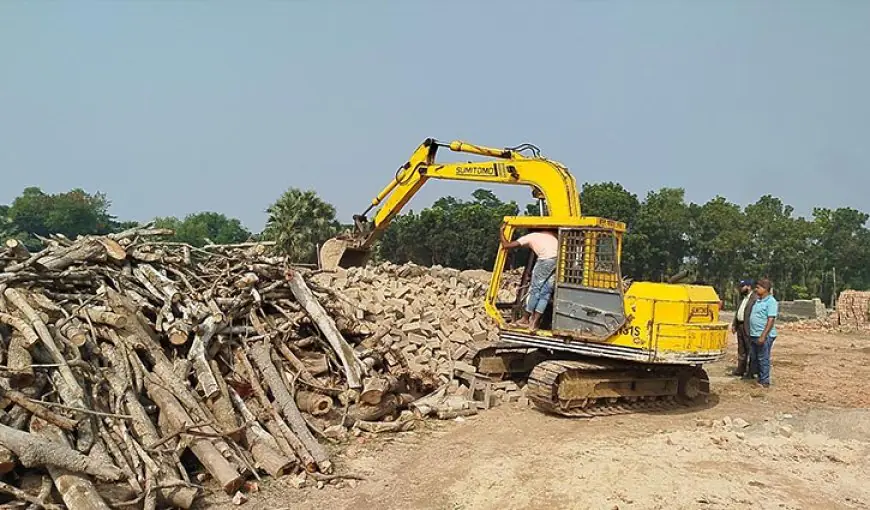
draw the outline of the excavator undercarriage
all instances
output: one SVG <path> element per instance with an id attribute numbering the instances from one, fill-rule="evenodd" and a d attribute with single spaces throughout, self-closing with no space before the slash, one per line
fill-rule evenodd
<path id="1" fill-rule="evenodd" d="M 484 349 L 478 352 L 474 360 L 479 374 L 496 378 L 511 377 L 526 378 L 526 395 L 535 406 L 545 412 L 572 417 L 593 417 L 647 411 L 659 411 L 673 408 L 701 406 L 707 402 L 709 393 L 709 380 L 705 371 L 697 365 L 651 365 L 627 361 L 593 358 L 561 352 L 546 353 L 541 350 L 501 345 Z"/>

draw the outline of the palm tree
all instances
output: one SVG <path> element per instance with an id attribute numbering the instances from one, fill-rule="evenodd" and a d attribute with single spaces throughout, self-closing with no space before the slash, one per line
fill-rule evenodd
<path id="1" fill-rule="evenodd" d="M 285 254 L 293 261 L 303 263 L 315 263 L 317 258 L 316 246 L 335 235 L 340 228 L 336 218 L 336 210 L 332 205 L 324 201 L 313 191 L 305 191 L 295 188 L 291 188 L 266 210 L 269 215 L 263 235 L 264 240 L 275 241 L 277 250 Z"/>

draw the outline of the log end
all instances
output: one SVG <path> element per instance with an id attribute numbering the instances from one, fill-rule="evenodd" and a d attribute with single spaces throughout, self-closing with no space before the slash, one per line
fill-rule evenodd
<path id="1" fill-rule="evenodd" d="M 179 486 L 181 487 L 163 488 L 158 490 L 157 494 L 160 501 L 163 505 L 167 506 L 180 508 L 186 510 L 190 509 L 193 505 L 194 501 L 199 494 L 198 488 Z"/>
<path id="2" fill-rule="evenodd" d="M 171 331 L 169 335 L 169 340 L 171 344 L 178 346 L 186 344 L 188 340 L 189 336 L 187 332 L 175 329 Z"/>
<path id="3" fill-rule="evenodd" d="M 99 240 L 105 250 L 108 257 L 116 261 L 122 261 L 126 259 L 126 250 L 116 241 L 107 237 L 101 237 Z"/>
<path id="4" fill-rule="evenodd" d="M 226 493 L 231 495 L 235 493 L 244 483 L 246 478 L 243 474 L 239 474 L 239 475 L 227 481 L 223 484 L 223 488 Z"/>
<path id="5" fill-rule="evenodd" d="M 86 344 L 87 340 L 87 335 L 83 332 L 77 331 L 69 335 L 68 339 L 71 343 L 77 347 L 82 347 Z"/>
<path id="6" fill-rule="evenodd" d="M 15 468 L 16 464 L 16 458 L 13 452 L 8 449 L 4 447 L 0 447 L 0 475 L 4 475 L 10 472 Z"/>

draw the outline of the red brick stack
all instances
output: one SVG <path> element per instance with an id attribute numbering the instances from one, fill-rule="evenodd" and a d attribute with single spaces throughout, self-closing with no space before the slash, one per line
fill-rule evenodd
<path id="1" fill-rule="evenodd" d="M 846 290 L 841 293 L 837 302 L 837 309 L 840 326 L 844 325 L 862 327 L 870 324 L 870 292 L 862 291 Z"/>

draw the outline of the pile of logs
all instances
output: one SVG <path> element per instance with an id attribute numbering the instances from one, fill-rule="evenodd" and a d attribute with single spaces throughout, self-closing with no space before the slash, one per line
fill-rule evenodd
<path id="1" fill-rule="evenodd" d="M 465 304 L 482 293 L 482 283 L 459 283 L 450 304 L 439 309 L 459 310 L 450 335 L 440 329 L 440 313 L 400 306 L 401 297 L 346 295 L 348 287 L 335 280 L 375 282 L 390 275 L 361 272 L 332 275 L 290 267 L 282 258 L 271 256 L 264 244 L 195 247 L 161 240 L 172 232 L 145 227 L 106 236 L 83 237 L 73 241 L 57 235 L 45 240 L 45 248 L 33 254 L 13 239 L 0 251 L 0 491 L 12 506 L 72 509 L 190 507 L 208 483 L 234 495 L 251 478 L 303 472 L 319 482 L 337 477 L 324 444 L 353 428 L 370 433 L 409 430 L 425 415 L 448 417 L 471 408 L 452 372 L 456 347 L 484 342 L 491 335 L 477 306 Z M 427 343 L 410 350 L 411 341 Z M 419 352 L 430 355 L 425 364 Z"/>

